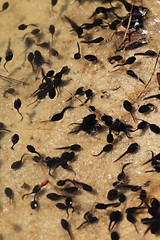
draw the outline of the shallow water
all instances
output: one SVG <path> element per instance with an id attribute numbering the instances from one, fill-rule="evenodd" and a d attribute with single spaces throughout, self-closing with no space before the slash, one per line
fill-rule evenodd
<path id="1" fill-rule="evenodd" d="M 109 115 L 135 127 L 139 121 L 134 122 L 129 112 L 125 111 L 123 107 L 123 101 L 128 100 L 133 104 L 136 111 L 139 106 L 150 102 L 156 106 L 155 110 L 148 114 L 143 115 L 135 111 L 134 115 L 156 125 L 160 126 L 159 119 L 159 100 L 155 99 L 143 101 L 144 97 L 159 93 L 156 75 L 160 67 L 158 63 L 151 82 L 141 97 L 137 99 L 144 86 L 141 82 L 126 75 L 126 70 L 131 69 L 147 83 L 153 72 L 156 57 L 137 56 L 137 60 L 133 65 L 121 67 L 116 71 L 108 61 L 108 57 L 115 55 L 115 48 L 116 36 L 110 41 L 112 34 L 111 30 L 98 27 L 90 31 L 87 37 L 104 37 L 104 41 L 98 44 L 82 44 L 74 31 L 71 32 L 71 25 L 64 19 L 65 14 L 80 25 L 92 21 L 88 19 L 96 8 L 101 5 L 100 1 L 86 1 L 80 5 L 78 1 L 66 0 L 59 1 L 52 11 L 50 1 L 41 1 L 13 0 L 5 11 L 0 13 L 1 25 L 0 45 L 1 49 L 0 54 L 2 58 L 0 69 L 0 122 L 4 123 L 10 132 L 1 131 L 0 136 L 0 199 L 1 239 L 20 239 L 27 240 L 54 239 L 58 240 L 70 238 L 60 224 L 62 218 L 67 219 L 67 214 L 54 206 L 58 202 L 64 202 L 64 200 L 53 202 L 46 198 L 47 193 L 58 191 L 55 188 L 57 180 L 69 178 L 89 184 L 96 190 L 96 194 L 88 193 L 80 190 L 82 194 L 78 194 L 73 197 L 73 205 L 77 207 L 79 213 L 69 211 L 70 215 L 68 220 L 71 226 L 72 234 L 76 240 L 83 239 L 111 239 L 108 230 L 110 207 L 107 211 L 94 210 L 94 215 L 99 218 L 98 224 L 88 225 L 79 230 L 75 230 L 83 221 L 84 213 L 91 210 L 94 202 L 108 203 L 107 194 L 121 169 L 123 164 L 129 162 L 133 163 L 125 168 L 125 172 L 128 177 L 129 184 L 142 186 L 147 181 L 151 181 L 149 187 L 144 188 L 147 192 L 148 200 L 154 197 L 159 199 L 159 190 L 158 173 L 144 173 L 152 168 L 151 164 L 143 166 L 141 165 L 152 157 L 151 150 L 155 155 L 159 153 L 160 135 L 154 133 L 149 130 L 131 133 L 132 138 L 128 138 L 123 134 L 118 135 L 114 134 L 113 150 L 108 153 L 103 153 L 98 157 L 91 156 L 99 153 L 107 143 L 106 138 L 109 129 L 99 119 L 99 123 L 103 126 L 103 131 L 97 132 L 90 135 L 84 132 L 76 134 L 68 134 L 76 127 L 70 123 L 81 123 L 84 117 L 91 113 L 86 106 L 94 105 L 98 118 L 104 114 Z M 70 72 L 62 77 L 64 84 L 57 91 L 56 97 L 52 99 L 46 98 L 31 104 L 37 99 L 29 96 L 39 87 L 42 79 L 41 70 L 33 72 L 31 64 L 25 59 L 25 55 L 36 50 L 40 50 L 46 62 L 42 67 L 45 73 L 52 69 L 57 73 L 65 66 L 69 66 Z M 83 150 L 76 153 L 75 161 L 71 162 L 71 166 L 76 173 L 59 168 L 55 170 L 54 177 L 49 176 L 45 164 L 33 162 L 32 158 L 34 154 L 28 152 L 26 146 L 30 144 L 34 146 L 37 152 L 45 156 L 58 157 L 66 150 L 56 150 L 56 148 L 76 144 L 82 145 Z M 148 44 L 133 50 L 119 52 L 126 59 L 135 53 L 144 52 L 150 49 L 159 52 L 159 44 L 160 24 L 159 16 L 160 12 L 159 1 L 152 1 L 152 7 L 150 1 L 145 0 L 142 5 L 151 9 L 145 22 L 144 31 L 147 38 Z M 115 210 L 121 210 L 124 215 L 123 221 L 115 226 L 114 230 L 120 233 L 121 239 L 159 239 L 149 232 L 144 238 L 146 226 L 140 223 L 141 218 L 148 217 L 147 211 L 137 216 L 138 236 L 133 225 L 126 220 L 125 211 L 126 207 L 139 206 L 138 193 L 126 192 L 127 201 Z M 28 24 L 37 24 L 42 35 L 33 38 L 36 43 L 51 42 L 51 35 L 48 30 L 51 24 L 55 25 L 55 32 L 53 36 L 53 47 L 59 52 L 59 56 L 51 56 L 48 50 L 41 48 L 34 44 L 28 50 L 22 39 L 25 33 L 28 37 L 32 37 L 30 33 L 35 27 L 30 26 L 24 31 L 18 30 L 18 26 L 23 23 Z M 46 179 L 50 181 L 37 196 L 40 207 L 38 210 L 32 210 L 30 206 L 33 196 L 27 196 L 22 200 L 23 194 L 30 192 L 35 185 L 39 184 Z M 88 101 L 85 106 L 79 106 L 86 100 L 85 96 L 73 99 L 70 103 L 65 101 L 80 87 L 84 87 L 84 90 L 93 89 L 93 99 Z M 116 163 L 112 162 L 124 153 L 130 144 L 135 142 L 141 146 L 136 154 L 129 154 Z M 66 111 L 62 120 L 55 122 L 49 121 L 53 115 L 60 112 L 69 104 L 75 108 Z M 13 59 L 6 64 L 7 72 L 3 67 L 5 60 L 5 54 L 10 39 L 10 47 L 13 52 Z M 19 160 L 24 153 L 29 153 L 24 158 L 24 165 L 18 170 L 11 169 L 11 164 Z M 14 192 L 14 199 L 10 202 L 3 192 L 6 187 L 10 187 Z M 89 54 L 97 55 L 98 63 L 87 62 L 83 56 Z M 14 102 L 17 98 L 21 99 L 22 104 L 19 110 L 23 116 L 23 121 L 14 106 Z M 11 149 L 12 144 L 10 140 L 14 134 L 19 134 L 20 141 Z M 82 56 L 81 60 L 75 60 L 74 55 L 77 51 L 77 41 L 79 42 Z M 4 93 L 10 86 L 16 90 L 13 94 Z M 126 11 L 122 8 L 117 11 L 121 16 L 125 15 Z M 22 187 L 24 183 L 30 185 L 30 191 Z M 103 6 L 109 7 L 108 3 Z"/>

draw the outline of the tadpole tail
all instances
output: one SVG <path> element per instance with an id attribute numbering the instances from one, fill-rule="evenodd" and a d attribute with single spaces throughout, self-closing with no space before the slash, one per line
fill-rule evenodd
<path id="1" fill-rule="evenodd" d="M 135 53 L 134 56 L 136 56 L 140 55 L 145 56 L 147 54 L 143 53 Z"/>
<path id="2" fill-rule="evenodd" d="M 154 95 L 147 97 L 142 100 L 152 99 L 150 98 L 156 98 L 157 95 Z"/>
<path id="3" fill-rule="evenodd" d="M 20 160 L 21 162 L 26 154 L 27 156 L 27 153 L 24 153 L 21 158 Z"/>
<path id="4" fill-rule="evenodd" d="M 4 65 L 4 69 L 8 72 L 8 70 L 6 68 L 7 60 Z"/>
<path id="5" fill-rule="evenodd" d="M 100 156 L 103 152 L 105 150 L 102 149 L 100 153 L 96 155 L 91 155 L 94 156 L 97 157 L 95 156 Z"/>
<path id="6" fill-rule="evenodd" d="M 80 132 L 80 128 L 77 129 L 69 132 L 69 134 L 75 133 L 76 134 L 78 134 Z"/>
<path id="7" fill-rule="evenodd" d="M 130 165 L 132 163 L 125 163 L 127 164 L 123 165 L 122 170 L 124 170 L 126 166 Z"/>
<path id="8" fill-rule="evenodd" d="M 148 163 L 152 161 L 152 159 L 149 160 L 142 164 L 142 165 L 146 165 Z"/>
<path id="9" fill-rule="evenodd" d="M 71 123 L 70 125 L 69 123 L 69 127 L 71 125 L 80 125 L 76 128 L 75 129 L 75 130 L 70 131 L 69 134 L 73 134 L 72 133 L 78 134 L 80 132 L 81 128 L 81 124 L 77 123 Z"/>
<path id="10" fill-rule="evenodd" d="M 154 172 L 156 171 L 154 170 L 147 170 L 149 171 L 145 171 L 145 173 Z"/>
<path id="11" fill-rule="evenodd" d="M 35 101 L 27 105 L 27 107 L 33 104 L 39 100 L 37 98 Z"/>
<path id="12" fill-rule="evenodd" d="M 31 97 L 35 97 L 37 92 L 40 90 L 38 89 L 34 91 L 30 96 Z"/>
<path id="13" fill-rule="evenodd" d="M 65 149 L 69 149 L 71 147 L 58 147 L 60 148 L 56 148 L 56 150 Z"/>
<path id="14" fill-rule="evenodd" d="M 135 118 L 132 112 L 130 112 L 134 122 L 136 122 L 135 119 Z"/>
<path id="15" fill-rule="evenodd" d="M 139 234 L 138 230 L 134 222 L 135 231 L 136 229 L 137 234 Z"/>
<path id="16" fill-rule="evenodd" d="M 51 172 L 52 168 L 49 168 L 49 172 L 48 172 L 51 177 L 55 177 L 55 176 L 51 174 Z"/>
<path id="17" fill-rule="evenodd" d="M 40 152 L 39 154 L 36 150 L 35 152 L 40 158 L 41 158 Z"/>
<path id="18" fill-rule="evenodd" d="M 66 99 L 66 102 L 70 101 L 72 98 L 71 96 L 67 101 Z"/>
<path id="19" fill-rule="evenodd" d="M 137 79 L 144 84 L 146 83 L 142 80 L 142 79 L 138 77 Z"/>
<path id="20" fill-rule="evenodd" d="M 61 113 L 64 114 L 67 109 L 73 109 L 74 107 L 69 106 L 67 107 L 66 107 L 63 109 Z"/>
<path id="21" fill-rule="evenodd" d="M 69 217 L 68 207 L 66 210 L 67 216 L 67 220 Z"/>
<path id="22" fill-rule="evenodd" d="M 111 228 L 112 220 L 109 225 L 108 230 L 111 232 L 113 229 L 116 223 L 117 222 L 114 222 L 112 227 Z"/>
<path id="23" fill-rule="evenodd" d="M 13 132 L 7 129 L 0 129 L 0 131 L 2 131 Z"/>
<path id="24" fill-rule="evenodd" d="M 115 162 L 116 162 L 122 158 L 124 156 L 126 156 L 124 155 L 128 153 L 126 150 L 119 158 L 114 161 Z"/>
<path id="25" fill-rule="evenodd" d="M 11 147 L 12 150 L 14 150 L 14 145 L 15 145 L 14 143 Z"/>
<path id="26" fill-rule="evenodd" d="M 23 115 L 21 114 L 19 110 L 17 110 L 21 117 L 21 122 L 23 119 Z"/>
<path id="27" fill-rule="evenodd" d="M 113 67 L 114 68 L 119 66 L 123 66 L 125 64 L 118 64 Z"/>
<path id="28" fill-rule="evenodd" d="M 152 161 L 156 160 L 160 160 L 160 153 L 155 156 L 153 156 L 153 151 L 152 154 L 152 158 L 147 161 L 141 165 L 144 165 Z"/>
<path id="29" fill-rule="evenodd" d="M 76 177 L 76 172 L 73 170 L 71 166 L 68 166 L 70 167 L 66 170 L 72 171 Z"/>
<path id="30" fill-rule="evenodd" d="M 77 229 L 76 227 L 76 230 L 80 229 L 83 225 L 87 223 L 87 221 L 83 222 Z"/>
<path id="31" fill-rule="evenodd" d="M 149 226 L 144 233 L 144 237 L 150 229 L 152 227 Z"/>
<path id="32" fill-rule="evenodd" d="M 130 132 L 134 132 L 140 129 L 137 129 L 139 128 L 131 130 L 130 131 Z"/>
<path id="33" fill-rule="evenodd" d="M 70 230 L 67 230 L 67 231 L 69 235 L 71 240 L 73 240 L 73 238 Z"/>
<path id="34" fill-rule="evenodd" d="M 26 193 L 28 194 L 24 194 L 22 197 L 23 200 L 25 196 L 33 194 L 31 193 Z"/>

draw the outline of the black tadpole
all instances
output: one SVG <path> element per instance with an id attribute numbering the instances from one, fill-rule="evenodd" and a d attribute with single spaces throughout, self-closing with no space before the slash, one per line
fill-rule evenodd
<path id="1" fill-rule="evenodd" d="M 95 206 L 96 209 L 99 209 L 104 210 L 108 208 L 109 207 L 115 207 L 119 205 L 119 203 L 111 203 L 107 204 L 101 203 L 97 203 Z"/>
<path id="2" fill-rule="evenodd" d="M 28 195 L 35 194 L 36 195 L 41 189 L 40 185 L 38 184 L 39 185 L 35 185 L 32 191 L 32 192 L 25 194 L 22 196 L 22 199 L 24 199 L 24 197 Z"/>
<path id="3" fill-rule="evenodd" d="M 151 131 L 157 134 L 160 134 L 160 130 L 159 126 L 155 125 L 157 124 L 152 124 L 148 123 Z"/>
<path id="4" fill-rule="evenodd" d="M 153 104 L 149 103 L 147 104 L 145 104 L 139 107 L 138 111 L 141 113 L 147 113 L 154 110 L 155 106 Z"/>
<path id="5" fill-rule="evenodd" d="M 62 198 L 68 197 L 64 195 L 60 195 L 56 193 L 50 193 L 45 196 L 52 201 L 56 201 Z"/>
<path id="6" fill-rule="evenodd" d="M 109 57 L 108 60 L 112 65 L 114 62 L 115 61 L 119 61 L 123 59 L 124 58 L 120 55 L 114 55 L 116 56 Z"/>
<path id="7" fill-rule="evenodd" d="M 24 30 L 29 26 L 33 26 L 37 27 L 37 25 L 35 24 L 31 24 L 25 25 L 27 24 L 22 24 L 18 26 L 19 31 L 20 30 Z"/>
<path id="8" fill-rule="evenodd" d="M 40 30 L 41 29 L 36 28 L 32 30 L 31 33 L 32 35 L 36 35 L 39 34 Z"/>
<path id="9" fill-rule="evenodd" d="M 136 130 L 143 129 L 145 129 L 146 128 L 148 123 L 145 121 L 141 121 L 138 125 Z"/>
<path id="10" fill-rule="evenodd" d="M 49 32 L 51 33 L 52 37 L 52 41 L 51 42 L 53 46 L 53 36 L 55 32 L 55 28 L 54 25 L 50 25 L 49 28 Z"/>
<path id="11" fill-rule="evenodd" d="M 12 198 L 14 194 L 12 189 L 8 187 L 6 187 L 5 190 L 5 194 L 8 198 Z"/>
<path id="12" fill-rule="evenodd" d="M 51 121 L 58 121 L 62 119 L 66 110 L 69 109 L 74 108 L 72 107 L 68 107 L 70 106 L 66 107 L 62 110 L 63 111 L 52 116 Z"/>
<path id="13" fill-rule="evenodd" d="M 108 143 L 112 143 L 114 139 L 112 134 L 110 132 L 107 136 L 107 141 Z"/>
<path id="14" fill-rule="evenodd" d="M 136 56 L 138 55 L 149 56 L 157 56 L 157 53 L 155 51 L 151 50 L 147 50 L 146 52 L 142 53 L 137 53 L 133 54 Z"/>
<path id="15" fill-rule="evenodd" d="M 122 170 L 118 175 L 117 178 L 118 181 L 122 181 L 126 176 L 126 174 L 124 172 L 125 167 L 131 164 L 132 163 L 127 163 L 123 165 Z"/>
<path id="16" fill-rule="evenodd" d="M 101 118 L 102 121 L 104 121 L 105 125 L 110 126 L 111 126 L 113 122 L 113 118 L 111 116 L 107 115 L 104 114 Z"/>
<path id="17" fill-rule="evenodd" d="M 100 153 L 96 155 L 91 155 L 94 156 L 99 156 L 104 152 L 109 152 L 113 147 L 113 145 L 112 144 L 108 144 L 104 146 Z"/>
<path id="18" fill-rule="evenodd" d="M 96 115 L 94 114 L 90 114 L 85 117 L 83 119 L 82 123 L 78 124 L 80 123 L 73 123 L 69 125 L 76 124 L 80 125 L 77 127 L 79 128 L 77 128 L 74 130 L 68 133 L 80 133 L 78 132 L 83 131 L 89 134 L 90 134 L 94 131 L 96 130 L 100 130 L 101 128 L 101 126 L 96 119 Z"/>
<path id="19" fill-rule="evenodd" d="M 118 66 L 130 65 L 134 63 L 136 59 L 136 57 L 132 56 L 128 58 L 125 63 L 121 64 L 118 64 L 114 66 L 114 68 Z"/>
<path id="20" fill-rule="evenodd" d="M 38 202 L 36 200 L 32 200 L 34 201 L 31 201 L 30 205 L 32 209 L 37 209 L 39 206 Z"/>
<path id="21" fill-rule="evenodd" d="M 27 154 L 25 152 L 25 155 L 24 153 L 19 161 L 16 161 L 12 163 L 11 167 L 13 170 L 17 170 L 21 168 L 23 164 L 23 160 L 22 162 L 24 156 Z"/>
<path id="22" fill-rule="evenodd" d="M 110 232 L 114 227 L 114 226 L 117 222 L 121 221 L 122 217 L 122 213 L 119 211 L 113 211 L 112 213 L 111 211 L 110 217 L 110 221 L 108 229 Z M 111 227 L 112 222 L 114 222 L 113 226 Z"/>
<path id="23" fill-rule="evenodd" d="M 32 68 L 33 72 L 34 71 L 34 67 L 33 63 L 34 59 L 34 54 L 31 52 L 29 53 L 27 58 L 29 63 L 31 64 Z"/>
<path id="24" fill-rule="evenodd" d="M 62 210 L 66 210 L 66 205 L 62 203 L 57 203 L 55 206 L 60 209 Z"/>
<path id="25" fill-rule="evenodd" d="M 40 153 L 38 153 L 32 145 L 27 145 L 27 149 L 29 152 L 38 154 L 39 157 L 41 158 L 41 157 Z"/>
<path id="26" fill-rule="evenodd" d="M 6 97 L 6 94 L 14 94 L 15 93 L 15 89 L 11 87 L 11 88 L 6 89 L 3 94 L 3 97 Z"/>
<path id="27" fill-rule="evenodd" d="M 74 144 L 70 146 L 55 148 L 58 149 L 69 149 L 73 151 L 79 151 L 81 148 L 82 147 L 78 144 Z"/>
<path id="28" fill-rule="evenodd" d="M 53 7 L 57 4 L 58 0 L 51 0 L 51 4 L 52 10 L 53 12 Z"/>
<path id="29" fill-rule="evenodd" d="M 78 191 L 78 188 L 73 186 L 74 187 L 66 187 L 62 189 L 59 190 L 64 191 L 68 193 L 74 193 Z"/>
<path id="30" fill-rule="evenodd" d="M 13 199 L 14 195 L 14 193 L 12 189 L 8 187 L 6 187 L 4 191 L 6 196 L 11 200 Z"/>
<path id="31" fill-rule="evenodd" d="M 21 122 L 23 120 L 23 116 L 20 112 L 19 110 L 21 106 L 21 100 L 20 99 L 16 99 L 14 102 L 14 107 L 20 115 L 21 117 Z"/>
<path id="32" fill-rule="evenodd" d="M 50 99 L 53 99 L 56 95 L 56 91 L 54 87 L 51 87 L 49 90 L 49 91 L 48 95 Z"/>
<path id="33" fill-rule="evenodd" d="M 134 144 L 131 144 L 128 148 L 119 158 L 114 161 L 115 162 L 116 162 L 122 158 L 124 156 L 129 153 L 133 153 L 137 151 L 138 147 L 139 147 L 137 143 L 132 143 Z"/>
<path id="34" fill-rule="evenodd" d="M 8 71 L 5 66 L 6 66 L 7 62 L 11 61 L 13 57 L 13 53 L 11 49 L 10 48 L 10 40 L 9 38 L 8 47 L 6 51 L 6 55 L 5 58 L 6 62 L 4 64 L 4 68 L 8 73 Z"/>
<path id="35" fill-rule="evenodd" d="M 99 59 L 95 56 L 90 54 L 89 55 L 85 55 L 84 58 L 89 61 L 92 62 L 97 62 L 98 60 Z"/>
<path id="36" fill-rule="evenodd" d="M 19 141 L 19 135 L 18 134 L 14 134 L 11 138 L 11 140 L 13 144 L 11 147 L 12 151 L 13 150 L 15 149 L 13 148 L 15 144 Z"/>
<path id="37" fill-rule="evenodd" d="M 111 234 L 111 240 L 119 240 L 120 238 L 119 234 L 116 232 L 114 230 Z"/>
<path id="38" fill-rule="evenodd" d="M 51 55 L 54 56 L 58 56 L 59 54 L 57 50 L 53 48 L 49 49 L 51 50 Z"/>
<path id="39" fill-rule="evenodd" d="M 61 219 L 61 224 L 62 228 L 66 230 L 67 231 L 69 235 L 71 240 L 73 239 L 72 236 L 70 229 L 70 225 L 69 224 L 65 219 Z"/>
<path id="40" fill-rule="evenodd" d="M 35 50 L 34 55 L 34 62 L 37 67 L 40 67 L 44 62 L 44 60 L 40 52 L 41 51 Z"/>
<path id="41" fill-rule="evenodd" d="M 74 58 L 75 60 L 79 60 L 81 57 L 80 50 L 80 46 L 78 42 L 77 41 L 78 52 L 74 54 Z"/>
<path id="42" fill-rule="evenodd" d="M 98 38 L 88 41 L 82 41 L 80 42 L 90 44 L 93 43 L 99 43 L 103 41 L 105 39 L 102 37 L 98 37 Z"/>
<path id="43" fill-rule="evenodd" d="M 4 10 L 8 9 L 9 5 L 8 1 L 7 3 L 6 1 L 4 4 L 3 2 L 2 9 L 0 12 L 4 11 Z"/>
<path id="44" fill-rule="evenodd" d="M 130 76 L 136 79 L 137 79 L 144 84 L 145 84 L 143 80 L 136 75 L 132 70 L 127 70 L 126 73 Z"/>
<path id="45" fill-rule="evenodd" d="M 133 115 L 133 108 L 131 103 L 127 100 L 126 99 L 123 103 L 123 106 L 126 111 L 130 112 L 131 115 L 134 121 L 135 121 L 135 119 Z"/>
<path id="46" fill-rule="evenodd" d="M 109 190 L 109 191 L 107 195 L 108 200 L 111 201 L 115 200 L 118 196 L 118 191 L 116 189 L 113 189 Z"/>

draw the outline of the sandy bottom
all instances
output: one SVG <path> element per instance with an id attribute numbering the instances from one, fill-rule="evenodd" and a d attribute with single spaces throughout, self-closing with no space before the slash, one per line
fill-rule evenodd
<path id="1" fill-rule="evenodd" d="M 160 126 L 159 117 L 159 99 L 143 100 L 147 96 L 159 93 L 156 74 L 160 69 L 158 64 L 150 84 L 141 97 L 136 99 L 145 86 L 139 81 L 127 75 L 125 70 L 132 69 L 146 84 L 151 77 L 157 57 L 137 56 L 136 62 L 130 66 L 124 66 L 116 71 L 108 61 L 108 57 L 115 56 L 115 47 L 116 37 L 111 38 L 113 31 L 98 27 L 86 32 L 88 38 L 103 37 L 105 40 L 98 44 L 90 44 L 82 43 L 63 16 L 66 15 L 80 25 L 86 22 L 92 22 L 93 19 L 88 19 L 96 8 L 102 5 L 101 1 L 85 1 L 81 4 L 73 0 L 60 0 L 51 12 L 50 1 L 13 0 L 9 2 L 9 8 L 0 13 L 0 26 L 1 30 L 0 39 L 0 55 L 2 59 L 0 69 L 0 120 L 11 132 L 0 131 L 0 239 L 15 240 L 45 240 L 57 240 L 70 239 L 66 231 L 62 228 L 60 223 L 62 218 L 68 220 L 74 240 L 99 240 L 110 239 L 110 233 L 108 229 L 110 212 L 118 210 L 122 212 L 123 218 L 121 222 L 115 225 L 114 230 L 120 234 L 120 239 L 138 240 L 143 239 L 160 239 L 149 232 L 144 236 L 147 225 L 141 224 L 141 219 L 149 216 L 147 209 L 136 215 L 138 234 L 136 231 L 134 225 L 127 221 L 125 212 L 126 208 L 140 205 L 139 192 L 123 191 L 128 199 L 117 208 L 109 208 L 105 210 L 93 210 L 93 215 L 99 219 L 97 223 L 84 226 L 80 230 L 75 229 L 84 221 L 83 217 L 84 213 L 91 210 L 95 202 L 108 203 L 107 194 L 120 171 L 124 163 L 132 163 L 125 168 L 128 184 L 143 186 L 149 180 L 151 185 L 142 188 L 147 191 L 147 201 L 154 197 L 160 200 L 159 181 L 159 173 L 152 172 L 144 173 L 152 168 L 151 164 L 141 165 L 152 157 L 151 150 L 156 156 L 160 151 L 160 135 L 152 132 L 148 129 L 131 133 L 132 138 L 127 138 L 126 134 L 114 135 L 113 149 L 108 153 L 103 153 L 97 157 L 91 156 L 99 153 L 107 143 L 106 138 L 109 129 L 102 121 L 98 120 L 103 127 L 101 131 L 90 135 L 82 131 L 77 134 L 68 134 L 76 127 L 70 123 L 81 123 L 84 117 L 92 113 L 87 109 L 89 105 L 95 106 L 98 118 L 104 114 L 112 116 L 113 119 L 118 118 L 125 123 L 129 124 L 136 128 L 139 121 L 134 122 L 130 114 L 123 107 L 123 100 L 129 100 L 133 105 L 135 110 L 134 114 L 136 119 L 142 119 Z M 56 97 L 52 99 L 46 98 L 29 105 L 37 99 L 29 96 L 39 87 L 42 77 L 40 72 L 33 73 L 31 65 L 27 60 L 23 65 L 26 53 L 33 52 L 39 50 L 48 64 L 44 63 L 42 67 L 45 73 L 52 68 L 57 74 L 64 66 L 68 66 L 70 72 L 62 77 L 64 84 L 57 91 Z M 148 44 L 134 50 L 118 52 L 125 59 L 139 52 L 144 52 L 151 49 L 158 53 L 160 46 L 159 39 L 160 35 L 160 1 L 150 1 L 144 0 L 142 5 L 150 9 L 144 28 Z M 75 160 L 69 164 L 75 172 L 65 170 L 60 167 L 55 170 L 54 177 L 48 176 L 48 169 L 45 164 L 37 163 L 32 160 L 33 154 L 28 152 L 26 148 L 28 144 L 33 145 L 38 152 L 44 156 L 59 157 L 65 150 L 56 150 L 56 148 L 76 144 L 81 146 L 82 150 L 75 153 Z M 75 209 L 74 214 L 69 208 L 69 218 L 64 210 L 59 209 L 54 205 L 58 202 L 64 203 L 64 199 L 57 201 L 50 201 L 46 196 L 50 192 L 62 193 L 56 186 L 56 181 L 67 178 L 74 179 L 90 185 L 95 189 L 93 193 L 86 192 L 80 188 L 79 193 L 73 195 L 73 205 Z M 55 32 L 53 36 L 53 46 L 58 52 L 60 56 L 51 56 L 48 50 L 34 44 L 27 49 L 22 39 L 25 33 L 37 43 L 52 41 L 48 28 L 52 23 L 55 27 Z M 93 98 L 85 106 L 81 106 L 80 100 L 74 99 L 70 102 L 65 101 L 80 87 L 84 87 L 84 90 L 93 89 Z M 45 180 L 49 182 L 38 195 L 39 209 L 31 210 L 30 203 L 33 199 L 33 195 L 27 196 L 22 200 L 23 194 L 31 192 L 35 185 L 40 184 Z M 36 24 L 42 33 L 39 39 L 29 34 L 35 27 L 29 25 L 25 31 L 18 30 L 18 26 L 23 23 L 28 24 Z M 128 154 L 116 163 L 112 162 L 126 151 L 129 145 L 136 142 L 140 146 L 136 154 Z M 136 110 L 145 103 L 151 103 L 155 105 L 155 110 L 144 116 Z M 62 120 L 55 122 L 41 122 L 50 120 L 53 115 L 60 112 L 68 105 L 75 107 L 66 111 Z M 3 67 L 9 39 L 11 48 L 13 52 L 13 59 L 6 64 L 7 73 Z M 11 169 L 12 163 L 19 160 L 24 153 L 29 153 L 24 158 L 23 166 L 18 170 Z M 17 98 L 21 99 L 22 104 L 20 111 L 23 116 L 23 121 L 14 107 L 14 102 Z M 83 59 L 86 54 L 97 55 L 98 63 L 93 63 Z M 14 198 L 10 201 L 3 192 L 6 187 L 10 187 L 14 193 Z M 77 40 L 80 44 L 82 59 L 74 60 L 74 55 L 77 51 Z M 10 139 L 15 134 L 19 134 L 19 142 L 11 149 L 12 143 Z M 127 14 L 123 7 L 116 12 L 123 16 Z M 9 87 L 13 87 L 15 91 L 12 95 L 5 92 Z M 24 182 L 30 186 L 30 190 L 24 189 Z M 84 102 L 86 99 L 85 95 L 78 98 Z M 111 6 L 107 3 L 102 6 L 109 7 Z M 112 2 L 114 6 L 121 3 Z"/>

